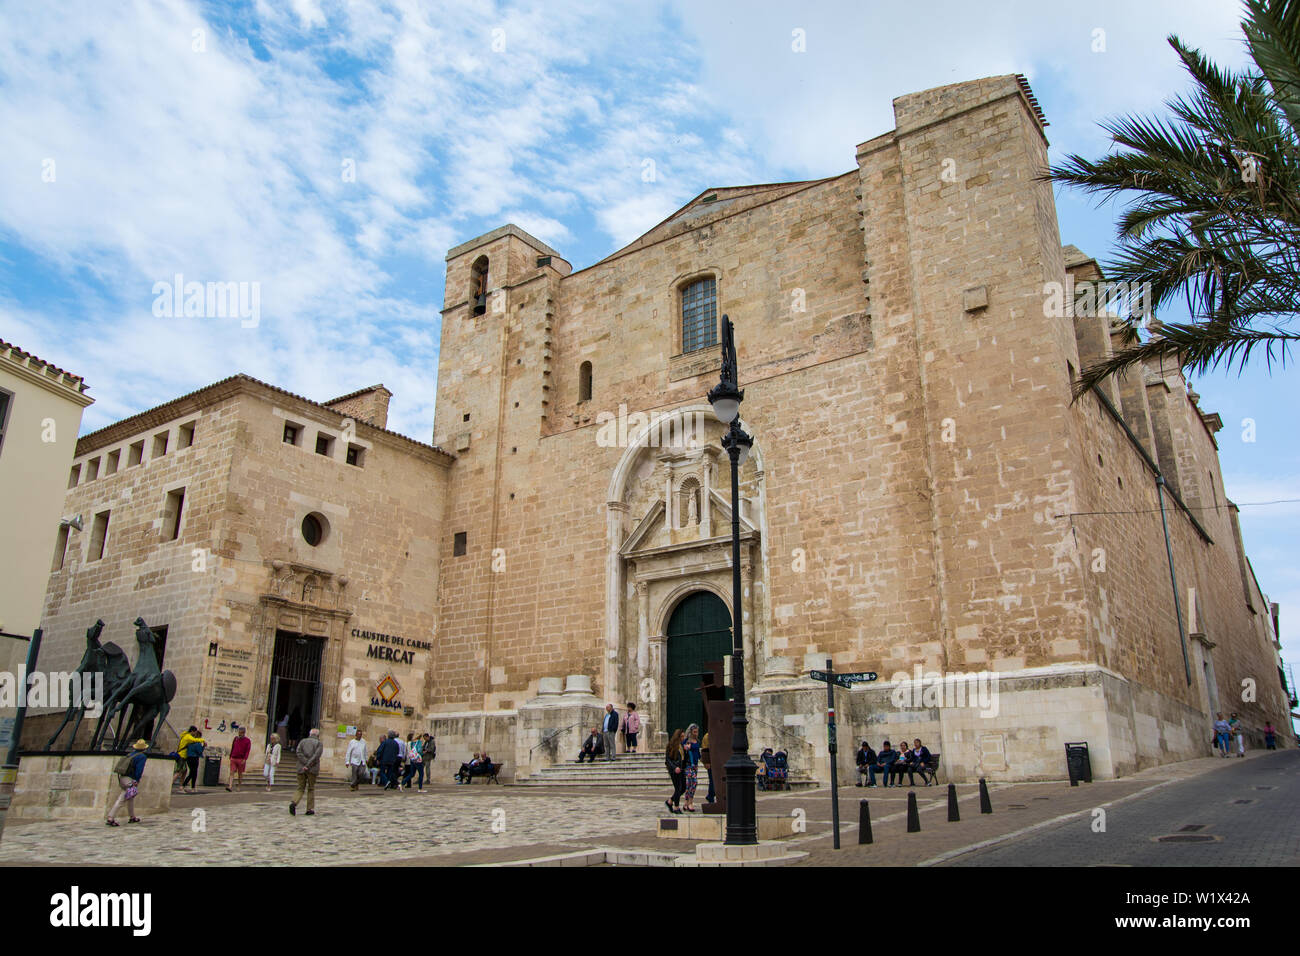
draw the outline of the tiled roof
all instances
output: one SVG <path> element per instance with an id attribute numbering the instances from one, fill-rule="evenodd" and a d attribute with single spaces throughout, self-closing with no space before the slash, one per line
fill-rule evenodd
<path id="1" fill-rule="evenodd" d="M 88 387 L 82 377 L 58 367 L 47 361 L 12 344 L 0 339 L 0 353 L 39 372 L 52 373 L 65 378 L 81 392 L 85 392 Z"/>
<path id="2" fill-rule="evenodd" d="M 345 395 L 327 401 L 321 404 L 329 406 L 363 395 L 377 391 L 382 390 L 386 392 L 390 395 L 394 394 L 381 383 L 376 385 L 354 391 Z"/>

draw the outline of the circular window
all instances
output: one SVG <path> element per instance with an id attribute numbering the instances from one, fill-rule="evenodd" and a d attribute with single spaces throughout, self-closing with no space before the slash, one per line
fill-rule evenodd
<path id="1" fill-rule="evenodd" d="M 316 547 L 324 541 L 328 532 L 328 521 L 318 513 L 311 513 L 304 518 L 301 527 L 302 536 L 308 545 Z"/>

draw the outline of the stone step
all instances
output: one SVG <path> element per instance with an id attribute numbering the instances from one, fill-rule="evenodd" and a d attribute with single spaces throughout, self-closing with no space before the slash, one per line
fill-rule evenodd
<path id="1" fill-rule="evenodd" d="M 661 788 L 669 785 L 664 764 L 664 753 L 619 754 L 612 762 L 597 758 L 594 763 L 586 761 L 580 764 L 572 761 L 541 768 L 528 778 L 517 781 L 519 785 L 534 786 L 627 787 L 646 787 Z M 789 778 L 790 789 L 806 789 L 817 786 L 816 780 L 792 772 Z M 701 768 L 701 785 L 707 787 L 707 773 Z"/>

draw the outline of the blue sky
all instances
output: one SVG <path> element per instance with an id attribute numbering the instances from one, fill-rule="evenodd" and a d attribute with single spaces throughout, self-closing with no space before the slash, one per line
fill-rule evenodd
<path id="1" fill-rule="evenodd" d="M 84 430 L 94 429 L 240 370 L 319 400 L 381 381 L 395 392 L 390 426 L 427 442 L 432 425 L 444 259 L 448 247 L 508 222 L 518 223 L 583 268 L 636 236 L 708 186 L 816 178 L 852 169 L 856 144 L 893 127 L 891 98 L 946 83 L 1002 73 L 1026 73 L 1047 116 L 1054 160 L 1070 151 L 1099 156 L 1108 144 L 1097 122 L 1108 116 L 1154 111 L 1185 79 L 1164 38 L 1173 31 L 1227 65 L 1244 65 L 1236 4 L 1226 0 L 1060 5 L 1034 2 L 893 4 L 869 3 L 492 3 L 141 0 L 131 5 L 47 1 L 0 8 L 0 336 L 86 377 L 98 402 L 86 411 Z M 1300 574 L 1293 561 L 1300 506 L 1248 504 L 1300 496 L 1300 457 L 1291 416 L 1300 394 L 1295 374 L 1256 367 L 1240 378 L 1220 373 L 1195 380 L 1204 408 L 1220 412 L 1227 427 L 1219 434 L 1227 493 L 1242 504 L 1243 532 L 1263 589 L 1282 604 L 1283 636 L 1293 658 L 1300 649 Z M 260 323 L 245 329 L 237 318 L 158 318 L 153 285 L 178 273 L 190 280 L 260 283 Z M 1072 193 L 1057 193 L 1062 239 L 1104 260 L 1113 242 L 1113 212 Z M 1243 418 L 1255 420 L 1257 441 L 1241 441 Z M 654 160 L 654 182 L 644 181 L 645 160 Z"/>

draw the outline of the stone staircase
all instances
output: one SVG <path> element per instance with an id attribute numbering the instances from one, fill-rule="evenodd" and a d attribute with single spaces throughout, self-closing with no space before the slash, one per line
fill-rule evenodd
<path id="1" fill-rule="evenodd" d="M 671 789 L 662 752 L 621 754 L 612 762 L 598 757 L 594 764 L 585 761 L 581 764 L 571 759 L 559 764 L 541 768 L 526 779 L 515 780 L 518 786 L 619 787 L 649 787 L 663 789 Z M 791 790 L 811 788 L 817 786 L 817 780 L 792 770 L 788 776 Z M 699 789 L 701 797 L 707 790 L 707 774 L 701 766 Z"/>

